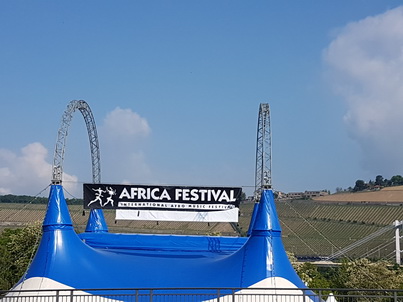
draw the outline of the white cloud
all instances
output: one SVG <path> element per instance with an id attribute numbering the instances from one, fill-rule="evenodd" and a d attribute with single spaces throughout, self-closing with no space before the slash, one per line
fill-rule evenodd
<path id="1" fill-rule="evenodd" d="M 151 180 L 151 170 L 147 162 L 147 156 L 146 147 L 147 139 L 151 133 L 151 129 L 146 119 L 130 109 L 122 109 L 117 107 L 107 115 L 99 129 L 100 136 L 101 156 L 103 174 L 102 178 L 110 182 L 119 183 L 133 183 L 138 182 L 145 183 Z"/>
<path id="2" fill-rule="evenodd" d="M 142 117 L 138 114 L 130 109 L 122 109 L 118 107 L 106 115 L 102 128 L 103 130 L 104 128 L 105 140 L 131 140 L 143 137 L 146 137 L 150 134 L 151 130 L 146 119 Z"/>
<path id="3" fill-rule="evenodd" d="M 102 178 L 117 183 L 124 181 L 131 183 L 136 182 L 147 183 L 151 178 L 151 171 L 147 163 L 145 148 L 145 141 L 152 131 L 146 119 L 129 109 L 122 109 L 118 107 L 108 114 L 99 128 L 101 155 L 101 168 Z M 50 184 L 52 173 L 52 165 L 48 159 L 48 151 L 39 141 L 23 147 L 18 153 L 0 147 L 0 194 L 36 195 Z M 67 192 L 74 196 L 81 196 L 81 181 L 78 177 L 63 172 L 63 186 Z M 81 175 L 83 171 L 77 171 L 77 175 Z"/>
<path id="4" fill-rule="evenodd" d="M 403 136 L 401 130 L 403 126 L 403 7 L 399 7 L 376 16 L 368 17 L 360 21 L 351 23 L 341 29 L 324 53 L 324 59 L 329 69 L 330 79 L 337 93 L 341 95 L 347 104 L 347 112 L 344 117 L 345 124 L 352 138 L 357 141 L 363 150 L 362 163 L 367 170 L 374 173 L 403 173 Z"/>
<path id="5" fill-rule="evenodd" d="M 12 151 L 5 149 L 0 149 L 0 194 L 32 195 L 36 195 L 45 188 L 50 183 L 51 175 L 51 164 L 46 161 L 48 153 L 47 149 L 39 142 L 29 144 L 22 148 L 20 154 L 13 153 Z M 76 192 L 77 186 L 77 177 L 66 174 L 64 174 L 62 179 L 69 182 L 63 185 L 71 192 Z"/>

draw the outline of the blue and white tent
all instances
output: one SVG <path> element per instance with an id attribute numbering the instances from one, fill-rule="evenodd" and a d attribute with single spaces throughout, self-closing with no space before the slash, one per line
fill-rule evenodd
<path id="1" fill-rule="evenodd" d="M 249 230 L 249 237 L 228 237 L 206 236 L 118 234 L 108 233 L 103 215 L 95 212 L 91 215 L 85 233 L 77 234 L 74 230 L 61 185 L 52 185 L 46 214 L 43 223 L 43 235 L 37 252 L 25 275 L 13 289 L 18 290 L 63 289 L 107 289 L 150 288 L 282 288 L 307 288 L 295 272 L 288 259 L 281 238 L 281 229 L 275 208 L 272 190 L 264 190 L 254 216 L 253 223 Z M 95 294 L 89 290 L 86 294 Z"/>

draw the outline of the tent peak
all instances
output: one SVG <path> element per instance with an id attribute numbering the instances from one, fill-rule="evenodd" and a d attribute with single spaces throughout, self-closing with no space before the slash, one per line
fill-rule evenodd
<path id="1" fill-rule="evenodd" d="M 85 232 L 92 232 L 103 233 L 108 232 L 108 228 L 102 209 L 92 209 L 90 212 Z"/>
<path id="2" fill-rule="evenodd" d="M 273 235 L 277 233 L 281 234 L 281 228 L 275 206 L 274 201 L 274 197 L 273 193 L 271 189 L 267 189 L 262 191 L 261 197 L 251 231 L 251 236 L 262 236 Z"/>
<path id="3" fill-rule="evenodd" d="M 43 230 L 45 231 L 51 229 L 59 229 L 72 228 L 72 221 L 65 199 L 63 191 L 63 187 L 60 185 L 51 185 L 46 213 L 43 223 Z"/>

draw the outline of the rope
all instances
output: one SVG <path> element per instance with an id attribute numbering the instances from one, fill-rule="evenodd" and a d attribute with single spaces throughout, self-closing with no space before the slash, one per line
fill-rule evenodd
<path id="1" fill-rule="evenodd" d="M 309 249 L 315 254 L 318 256 L 318 253 L 309 245 L 304 241 L 303 240 L 301 237 L 288 226 L 279 218 L 279 219 L 283 226 L 284 226 L 292 233 Z"/>
<path id="2" fill-rule="evenodd" d="M 338 247 L 329 240 L 321 231 L 316 228 L 306 219 L 293 207 L 292 207 L 290 203 L 286 201 L 285 203 L 291 208 L 299 217 L 300 218 L 305 222 L 313 229 L 324 239 L 333 247 L 337 249 L 339 249 L 339 247 Z"/>
<path id="3" fill-rule="evenodd" d="M 305 222 L 322 236 L 328 243 L 337 248 L 327 237 L 316 228 L 307 220 L 294 208 L 290 205 L 290 203 L 286 201 L 285 203 L 304 221 Z M 376 283 L 380 289 L 384 289 L 370 274 L 366 274 L 366 277 Z M 351 262 L 354 260 L 346 255 L 346 259 L 350 261 Z M 290 229 L 289 227 L 285 225 L 288 229 Z"/>
<path id="4" fill-rule="evenodd" d="M 29 202 L 24 204 L 24 206 L 16 212 L 14 213 L 12 213 L 8 216 L 7 216 L 5 220 L 9 220 L 13 217 L 20 213 L 27 208 L 27 206 L 32 204 L 32 202 L 38 198 L 42 193 L 50 187 L 50 184 L 45 187 L 45 188 L 35 195 L 33 199 Z"/>
<path id="5" fill-rule="evenodd" d="M 71 193 L 64 187 L 63 186 L 63 190 L 70 196 L 74 199 L 80 199 L 78 198 Z"/>
<path id="6" fill-rule="evenodd" d="M 392 242 L 388 241 L 390 242 L 382 243 L 376 246 L 362 255 L 363 258 L 370 256 L 370 255 L 375 253 L 381 249 L 386 247 L 394 243 L 392 240 Z M 392 254 L 394 254 L 394 251 L 392 251 Z"/>

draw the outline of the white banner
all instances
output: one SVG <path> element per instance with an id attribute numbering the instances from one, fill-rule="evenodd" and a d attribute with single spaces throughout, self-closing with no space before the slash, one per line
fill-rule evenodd
<path id="1" fill-rule="evenodd" d="M 215 211 L 205 211 L 201 212 L 191 211 L 178 211 L 138 210 L 116 210 L 116 220 L 142 220 L 165 221 L 176 221 L 199 222 L 238 222 L 239 208 L 232 208 L 234 209 Z"/>

